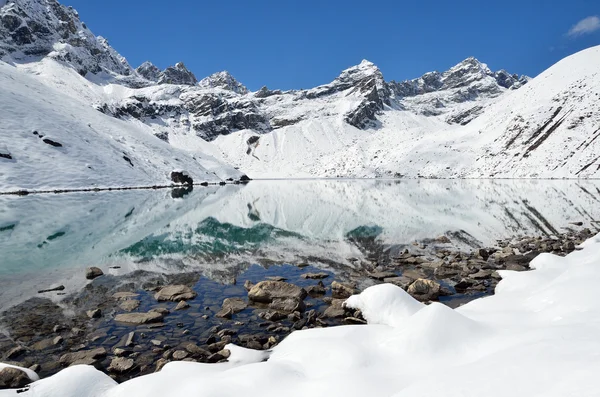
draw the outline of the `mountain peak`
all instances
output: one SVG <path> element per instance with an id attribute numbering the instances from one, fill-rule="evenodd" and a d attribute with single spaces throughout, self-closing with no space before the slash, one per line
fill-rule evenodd
<path id="1" fill-rule="evenodd" d="M 0 2 L 0 59 L 18 61 L 35 57 L 44 57 L 48 56 L 71 66 L 81 74 L 106 72 L 124 76 L 130 75 L 133 70 L 126 60 L 113 49 L 104 38 L 94 36 L 84 23 L 80 21 L 78 13 L 70 7 L 63 6 L 56 1 L 22 0 L 8 2 L 4 1 Z"/>
<path id="2" fill-rule="evenodd" d="M 221 71 L 213 74 L 201 80 L 198 84 L 200 87 L 207 88 L 218 88 L 231 91 L 241 95 L 247 94 L 249 92 L 247 88 L 233 77 L 228 71 Z"/>
<path id="3" fill-rule="evenodd" d="M 158 80 L 158 84 L 173 84 L 192 85 L 196 85 L 198 81 L 193 73 L 186 68 L 183 62 L 179 62 L 172 66 L 167 67 L 164 71 L 162 71 Z"/>

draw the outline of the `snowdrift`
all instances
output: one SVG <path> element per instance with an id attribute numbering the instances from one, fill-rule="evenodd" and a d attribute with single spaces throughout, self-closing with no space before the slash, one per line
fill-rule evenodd
<path id="1" fill-rule="evenodd" d="M 346 301 L 347 305 L 361 309 L 371 324 L 364 326 L 353 326 L 297 331 L 275 347 L 266 361 L 264 354 L 232 346 L 231 362 L 211 365 L 187 362 L 170 362 L 158 373 L 137 378 L 118 385 L 107 376 L 88 366 L 72 366 L 53 376 L 33 383 L 22 396 L 107 397 L 162 396 L 236 396 L 245 395 L 282 396 L 330 395 L 335 396 L 503 396 L 595 396 L 599 391 L 600 349 L 600 291 L 596 285 L 600 275 L 600 234 L 583 244 L 583 249 L 562 258 L 542 253 L 532 264 L 536 270 L 520 273 L 505 271 L 496 295 L 471 302 L 455 311 L 438 303 L 423 307 L 400 288 L 385 284 L 372 287 Z M 16 395 L 16 391 L 4 391 L 1 395 Z"/>

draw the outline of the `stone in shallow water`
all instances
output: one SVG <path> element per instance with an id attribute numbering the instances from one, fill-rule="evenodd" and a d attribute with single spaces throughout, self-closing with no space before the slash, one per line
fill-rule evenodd
<path id="1" fill-rule="evenodd" d="M 140 306 L 140 301 L 135 299 L 127 299 L 125 300 L 119 304 L 119 306 L 122 310 L 130 312 L 136 309 Z"/>
<path id="2" fill-rule="evenodd" d="M 301 277 L 305 279 L 323 279 L 329 277 L 329 274 L 325 273 L 306 273 L 301 276 Z"/>
<path id="3" fill-rule="evenodd" d="M 195 298 L 198 295 L 192 289 L 187 286 L 183 285 L 172 285 L 164 287 L 155 294 L 155 299 L 158 301 L 176 301 L 187 300 Z"/>
<path id="4" fill-rule="evenodd" d="M 120 300 L 124 300 L 131 299 L 135 298 L 139 296 L 139 294 L 131 292 L 123 291 L 125 292 L 118 292 L 114 293 L 112 297 L 115 299 Z"/>
<path id="5" fill-rule="evenodd" d="M 226 318 L 231 318 L 233 314 L 238 313 L 246 309 L 247 305 L 246 301 L 241 298 L 227 298 L 223 301 L 222 308 L 216 315 L 217 317 Z"/>
<path id="6" fill-rule="evenodd" d="M 270 304 L 269 303 L 269 308 L 273 310 L 279 311 L 285 313 L 292 313 L 296 311 L 303 312 L 306 308 L 305 304 L 304 304 L 303 300 L 296 298 L 274 298 Z"/>
<path id="7" fill-rule="evenodd" d="M 115 317 L 115 321 L 129 324 L 133 324 L 137 325 L 141 324 L 154 323 L 162 321 L 164 316 L 163 314 L 154 311 L 150 311 L 146 313 L 125 313 L 119 314 Z"/>
<path id="8" fill-rule="evenodd" d="M 182 300 L 177 304 L 177 305 L 174 310 L 181 310 L 189 308 L 190 306 L 186 301 Z"/>
<path id="9" fill-rule="evenodd" d="M 293 284 L 279 281 L 262 281 L 253 286 L 248 293 L 249 299 L 256 302 L 265 303 L 271 303 L 274 298 L 294 298 L 302 300 L 307 296 L 306 290 Z"/>

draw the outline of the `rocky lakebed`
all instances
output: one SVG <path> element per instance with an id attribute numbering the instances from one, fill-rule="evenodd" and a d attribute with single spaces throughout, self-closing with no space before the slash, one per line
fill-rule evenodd
<path id="1" fill-rule="evenodd" d="M 178 360 L 211 363 L 226 361 L 230 355 L 225 346 L 230 343 L 257 350 L 270 350 L 293 331 L 308 328 L 367 323 L 359 311 L 349 310 L 342 305 L 345 299 L 369 286 L 381 283 L 394 283 L 422 302 L 440 301 L 454 308 L 476 298 L 491 294 L 500 279 L 499 270 L 528 271 L 530 261 L 542 252 L 566 255 L 595 233 L 580 222 L 574 222 L 555 235 L 536 237 L 514 237 L 499 241 L 492 247 L 458 250 L 454 240 L 466 237 L 451 234 L 402 246 L 380 246 L 375 240 L 358 242 L 365 255 L 364 259 L 351 258 L 357 266 L 336 268 L 334 263 L 326 271 L 312 265 L 310 259 L 296 264 L 258 263 L 247 268 L 228 284 L 215 282 L 197 273 L 166 275 L 139 270 L 120 276 L 107 275 L 106 269 L 92 267 L 82 272 L 81 277 L 90 280 L 80 292 L 68 291 L 62 286 L 39 292 L 36 296 L 2 312 L 0 316 L 0 361 L 34 370 L 43 378 L 53 374 L 68 366 L 79 364 L 93 365 L 119 381 L 158 371 L 168 362 Z M 6 368 L 0 372 L 0 388 L 24 387 L 31 380 L 19 370 Z"/>

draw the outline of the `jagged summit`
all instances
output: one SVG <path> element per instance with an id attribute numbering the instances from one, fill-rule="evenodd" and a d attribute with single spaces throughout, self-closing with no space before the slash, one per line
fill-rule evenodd
<path id="1" fill-rule="evenodd" d="M 222 71 L 213 74 L 201 80 L 198 85 L 204 88 L 218 88 L 234 92 L 241 95 L 247 94 L 249 91 L 244 85 L 239 82 L 227 71 Z"/>
<path id="2" fill-rule="evenodd" d="M 0 2 L 0 59 L 11 61 L 31 60 L 32 57 L 43 57 L 48 56 L 72 66 L 81 74 L 106 72 L 123 76 L 129 76 L 133 71 L 125 58 L 120 55 L 109 45 L 107 40 L 101 37 L 96 37 L 79 18 L 78 13 L 70 7 L 63 6 L 54 0 L 13 0 Z"/>
<path id="3" fill-rule="evenodd" d="M 179 62 L 174 66 L 167 67 L 160 75 L 158 82 L 160 84 L 173 84 L 190 85 L 194 85 L 198 83 L 198 81 L 194 74 L 186 68 L 183 62 Z"/>
<path id="4" fill-rule="evenodd" d="M 136 72 L 141 76 L 150 81 L 154 82 L 158 82 L 160 78 L 162 71 L 152 63 L 147 61 L 143 63 L 137 68 L 136 67 Z"/>
<path id="5" fill-rule="evenodd" d="M 489 80 L 486 90 L 490 92 L 496 93 L 500 92 L 499 88 L 517 88 L 526 83 L 529 79 L 528 77 L 511 74 L 503 70 L 493 73 L 486 64 L 481 62 L 474 57 L 469 57 L 442 73 L 435 71 L 426 73 L 417 79 L 407 80 L 400 82 L 391 81 L 390 84 L 398 97 L 409 97 L 442 90 L 447 90 L 468 87 L 476 83 L 482 82 L 488 78 L 495 80 L 493 81 Z"/>

